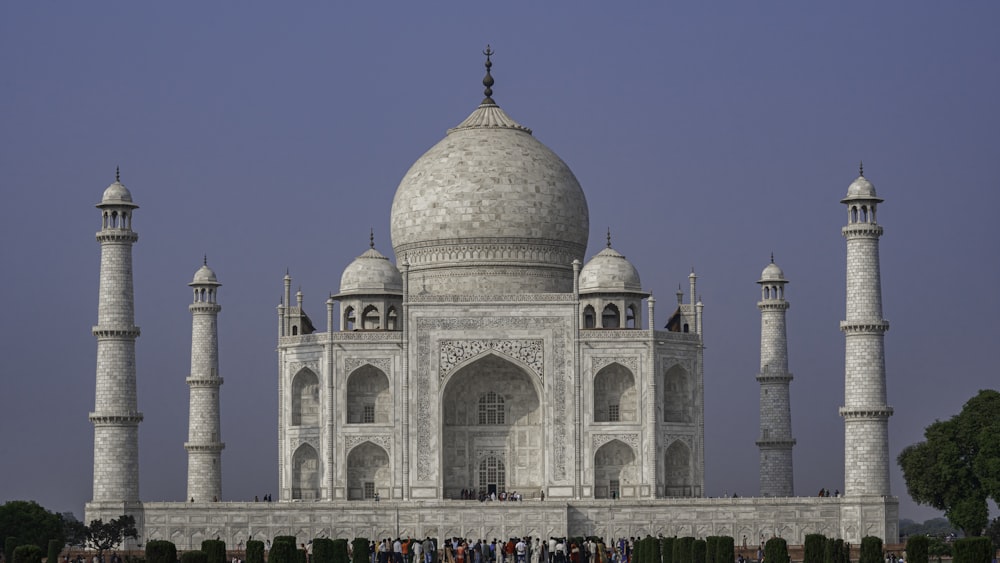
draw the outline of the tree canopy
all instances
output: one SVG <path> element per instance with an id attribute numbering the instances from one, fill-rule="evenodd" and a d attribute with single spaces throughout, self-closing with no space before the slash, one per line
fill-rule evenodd
<path id="1" fill-rule="evenodd" d="M 1000 501 L 1000 392 L 993 390 L 982 390 L 964 405 L 961 412 L 946 421 L 936 421 L 925 429 L 925 441 L 906 447 L 897 458 L 903 472 L 909 495 L 919 504 L 928 505 L 943 511 L 951 524 L 960 529 L 968 536 L 981 536 L 988 523 L 988 500 Z"/>
<path id="2" fill-rule="evenodd" d="M 112 519 L 106 523 L 99 519 L 93 520 L 87 528 L 87 543 L 101 554 L 106 550 L 113 550 L 126 538 L 136 538 L 138 534 L 133 515 L 123 515 L 118 518 Z"/>
<path id="3" fill-rule="evenodd" d="M 61 544 L 65 542 L 63 519 L 61 515 L 50 512 L 34 501 L 18 501 L 8 501 L 0 507 L 0 538 L 16 537 L 20 545 L 30 544 L 41 547 L 48 545 L 48 541 L 52 539 L 59 540 Z"/>

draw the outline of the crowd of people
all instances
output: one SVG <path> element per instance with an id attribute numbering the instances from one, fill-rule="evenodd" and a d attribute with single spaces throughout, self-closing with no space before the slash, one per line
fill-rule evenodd
<path id="1" fill-rule="evenodd" d="M 561 538 L 542 539 L 529 537 L 501 539 L 449 538 L 440 547 L 434 539 L 415 540 L 395 538 L 369 542 L 370 563 L 435 563 L 435 556 L 440 558 L 439 563 L 629 563 L 636 538 L 622 538 L 609 545 L 596 538 L 577 539 Z"/>

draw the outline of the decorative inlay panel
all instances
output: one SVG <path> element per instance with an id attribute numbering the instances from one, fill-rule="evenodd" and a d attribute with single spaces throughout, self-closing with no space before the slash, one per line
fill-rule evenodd
<path id="1" fill-rule="evenodd" d="M 458 365 L 469 359 L 474 358 L 488 352 L 492 351 L 514 359 L 525 365 L 538 377 L 542 378 L 544 366 L 543 361 L 543 341 L 539 339 L 530 339 L 520 340 L 502 339 L 500 340 L 448 340 L 440 342 L 440 353 L 439 376 L 442 380 Z"/>
<path id="2" fill-rule="evenodd" d="M 614 440 L 618 440 L 630 446 L 634 451 L 638 452 L 639 437 L 637 433 L 603 433 L 592 435 L 592 454 L 602 446 L 607 443 Z"/>
<path id="3" fill-rule="evenodd" d="M 355 447 L 365 442 L 370 442 L 383 448 L 388 454 L 391 450 L 391 437 L 387 435 L 348 435 L 345 439 L 346 451 L 348 453 Z"/>
<path id="4" fill-rule="evenodd" d="M 288 368 L 288 374 L 293 376 L 304 368 L 308 369 L 318 376 L 320 375 L 319 365 L 319 361 L 308 361 L 304 362 L 290 362 L 287 364 Z"/>
<path id="5" fill-rule="evenodd" d="M 617 363 L 631 370 L 633 374 L 637 374 L 638 370 L 638 358 L 633 356 L 634 357 L 596 357 L 592 358 L 592 372 L 595 373 L 601 369 L 613 363 Z"/>
<path id="6" fill-rule="evenodd" d="M 680 441 L 690 448 L 694 447 L 693 446 L 693 436 L 686 434 L 675 434 L 669 433 L 664 436 L 664 445 L 668 446 L 676 441 Z"/>
<path id="7" fill-rule="evenodd" d="M 345 371 L 348 375 L 363 365 L 368 364 L 380 370 L 388 376 L 391 372 L 392 358 L 362 358 L 350 357 L 345 359 Z"/>
<path id="8" fill-rule="evenodd" d="M 307 444 L 314 448 L 318 454 L 321 450 L 318 444 L 318 437 L 312 437 L 300 436 L 289 440 L 290 447 L 290 451 L 294 453 L 302 444 Z"/>

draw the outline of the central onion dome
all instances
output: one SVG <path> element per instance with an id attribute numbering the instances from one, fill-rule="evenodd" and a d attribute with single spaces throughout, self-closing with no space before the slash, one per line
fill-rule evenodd
<path id="1" fill-rule="evenodd" d="M 515 122 L 492 100 L 491 50 L 486 50 L 485 98 L 476 110 L 415 162 L 398 185 L 391 210 L 391 233 L 393 248 L 399 263 L 410 265 L 409 293 L 466 294 L 572 292 L 572 262 L 584 257 L 589 229 L 589 213 L 584 193 L 569 167 L 553 152 L 532 136 L 531 130 Z"/>

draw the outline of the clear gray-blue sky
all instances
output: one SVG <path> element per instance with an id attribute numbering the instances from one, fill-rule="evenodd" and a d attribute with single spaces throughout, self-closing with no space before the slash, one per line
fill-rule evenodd
<path id="1" fill-rule="evenodd" d="M 221 348 L 225 499 L 246 499 L 276 490 L 276 402 L 275 311 L 286 266 L 305 293 L 305 307 L 318 319 L 345 266 L 366 248 L 371 226 L 378 249 L 389 255 L 388 213 L 396 185 L 410 164 L 472 110 L 481 98 L 482 48 L 495 46 L 496 101 L 571 165 L 588 195 L 592 232 L 588 257 L 600 249 L 610 225 L 616 247 L 637 265 L 645 286 L 659 297 L 658 324 L 665 322 L 677 285 L 696 267 L 705 307 L 706 477 L 708 495 L 756 493 L 759 317 L 757 279 L 772 250 L 791 281 L 789 327 L 796 490 L 802 496 L 843 486 L 843 337 L 837 327 L 844 314 L 843 197 L 860 161 L 885 202 L 880 210 L 885 315 L 893 325 L 886 337 L 892 455 L 921 438 L 925 425 L 956 413 L 977 390 L 1000 386 L 995 352 L 1000 334 L 1000 195 L 1000 72 L 1000 3 L 880 2 L 567 3 L 559 2 L 256 3 L 6 2 L 0 5 L 0 166 L 4 214 L 0 224 L 5 314 L 1 317 L 0 500 L 24 498 L 79 515 L 91 494 L 95 340 L 99 248 L 96 204 L 118 165 L 137 202 L 135 276 L 140 410 L 141 489 L 144 500 L 184 499 L 190 322 L 188 283 L 205 253 L 222 280 Z M 904 517 L 922 519 L 939 514 L 911 502 L 894 462 L 892 486 Z"/>

